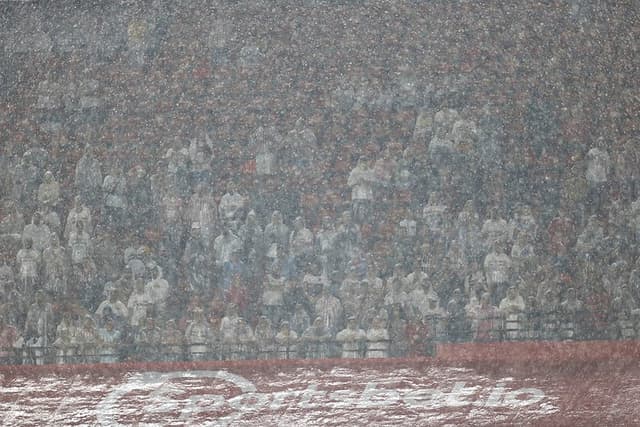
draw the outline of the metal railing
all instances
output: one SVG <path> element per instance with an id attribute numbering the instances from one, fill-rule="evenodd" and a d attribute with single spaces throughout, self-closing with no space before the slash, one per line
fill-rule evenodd
<path id="1" fill-rule="evenodd" d="M 427 316 L 416 326 L 413 322 L 413 329 L 422 331 L 419 335 L 398 334 L 387 340 L 368 341 L 364 339 L 345 343 L 332 338 L 314 339 L 302 338 L 285 342 L 274 340 L 253 340 L 240 342 L 215 340 L 201 343 L 129 343 L 102 345 L 34 346 L 0 349 L 0 364 L 31 364 L 110 363 L 126 361 L 188 361 L 211 360 L 251 360 L 348 357 L 353 358 L 418 356 L 434 354 L 436 343 L 488 342 L 538 340 L 551 341 L 605 339 L 635 339 L 640 328 L 640 319 L 623 316 L 615 318 L 609 317 L 605 323 L 586 310 L 568 312 L 546 312 L 534 311 L 486 316 Z"/>

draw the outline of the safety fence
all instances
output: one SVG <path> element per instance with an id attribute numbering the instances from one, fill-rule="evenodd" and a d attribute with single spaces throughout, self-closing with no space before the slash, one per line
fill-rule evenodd
<path id="1" fill-rule="evenodd" d="M 507 314 L 490 313 L 486 315 L 478 314 L 474 316 L 426 316 L 419 322 L 390 322 L 387 335 L 378 333 L 368 337 L 366 333 L 356 330 L 343 336 L 308 336 L 284 339 L 239 336 L 235 339 L 217 340 L 213 338 L 203 342 L 137 342 L 104 345 L 98 341 L 91 343 L 41 346 L 25 344 L 18 347 L 0 349 L 0 364 L 44 365 L 49 364 L 114 363 L 128 361 L 160 361 L 171 362 L 188 361 L 298 359 L 410 357 L 434 355 L 438 344 L 454 343 L 528 341 L 576 341 L 606 339 L 636 339 L 637 321 L 631 318 L 603 318 L 585 310 L 576 310 L 571 312 L 523 312 Z"/>

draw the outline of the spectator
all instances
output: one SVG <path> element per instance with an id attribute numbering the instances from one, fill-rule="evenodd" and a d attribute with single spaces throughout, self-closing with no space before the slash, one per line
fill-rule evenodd
<path id="1" fill-rule="evenodd" d="M 193 318 L 185 332 L 185 342 L 188 346 L 188 350 L 191 360 L 204 360 L 206 359 L 211 347 L 214 343 L 214 334 L 209 324 L 205 318 L 203 310 L 197 306 L 192 312 Z"/>
<path id="2" fill-rule="evenodd" d="M 275 341 L 275 337 L 276 333 L 273 329 L 271 322 L 267 316 L 260 316 L 255 329 L 255 335 L 257 347 L 257 359 L 264 360 L 273 358 L 276 350 Z"/>
<path id="3" fill-rule="evenodd" d="M 490 294 L 486 292 L 482 294 L 479 307 L 472 318 L 472 326 L 474 333 L 474 340 L 479 341 L 493 341 L 498 339 L 500 331 L 501 318 L 501 314 L 497 308 L 491 304 L 491 298 Z"/>
<path id="4" fill-rule="evenodd" d="M 152 193 L 147 171 L 142 165 L 137 165 L 128 172 L 127 189 L 126 196 L 128 211 L 128 219 L 130 222 L 130 228 L 136 231 L 138 235 L 142 235 L 146 231 L 148 226 L 154 221 L 157 210 L 153 202 L 153 197 L 158 195 Z"/>
<path id="5" fill-rule="evenodd" d="M 521 327 L 521 316 L 525 308 L 524 300 L 515 286 L 510 286 L 507 291 L 506 296 L 501 300 L 499 308 L 500 311 L 505 317 L 504 327 L 507 339 L 517 339 L 520 337 Z"/>
<path id="6" fill-rule="evenodd" d="M 256 265 L 256 269 L 260 264 L 264 255 L 264 241 L 263 230 L 258 222 L 256 214 L 254 210 L 248 211 L 248 213 L 244 224 L 240 227 L 239 238 L 242 243 L 242 259 Z"/>
<path id="7" fill-rule="evenodd" d="M 163 277 L 163 271 L 161 267 L 153 262 L 148 265 L 151 271 L 155 270 L 155 277 L 145 285 L 145 289 L 146 301 L 153 306 L 151 308 L 156 318 L 164 319 L 166 315 L 167 303 L 170 291 L 168 282 Z"/>
<path id="8" fill-rule="evenodd" d="M 398 357 L 405 354 L 408 347 L 408 343 L 406 335 L 406 330 L 407 322 L 401 305 L 397 303 L 391 304 L 389 315 L 389 335 L 391 343 L 390 354 L 391 357 Z"/>
<path id="9" fill-rule="evenodd" d="M 100 303 L 95 313 L 99 319 L 104 319 L 108 307 L 110 316 L 117 320 L 120 325 L 127 321 L 129 312 L 127 306 L 118 299 L 118 294 L 115 287 L 112 282 L 107 282 L 104 287 L 104 294 L 106 299 Z"/>
<path id="10" fill-rule="evenodd" d="M 237 230 L 239 226 L 241 218 L 244 216 L 244 211 L 247 202 L 245 197 L 240 194 L 235 183 L 229 182 L 227 185 L 227 192 L 222 197 L 218 206 L 219 216 L 223 226 L 233 230 Z"/>
<path id="11" fill-rule="evenodd" d="M 9 294 L 15 287 L 15 278 L 13 269 L 7 264 L 7 260 L 3 256 L 3 263 L 0 267 L 0 296 L 5 296 Z"/>
<path id="12" fill-rule="evenodd" d="M 47 171 L 44 175 L 43 181 L 38 190 L 38 196 L 39 208 L 44 211 L 57 208 L 60 198 L 60 187 L 58 182 L 54 180 L 53 172 Z"/>
<path id="13" fill-rule="evenodd" d="M 29 298 L 39 285 L 39 273 L 41 258 L 37 250 L 32 247 L 32 239 L 28 237 L 23 240 L 23 248 L 16 254 L 16 262 L 19 268 L 19 276 L 22 284 L 21 289 L 22 294 Z"/>
<path id="14" fill-rule="evenodd" d="M 316 317 L 313 322 L 304 332 L 302 336 L 302 341 L 304 349 L 304 353 L 307 358 L 325 358 L 329 357 L 331 353 L 329 344 L 331 337 L 324 327 L 322 318 Z"/>
<path id="15" fill-rule="evenodd" d="M 19 203 L 21 209 L 26 212 L 34 212 L 37 206 L 36 201 L 37 192 L 41 177 L 41 172 L 34 160 L 31 151 L 27 150 L 23 155 L 20 163 L 15 167 L 12 179 L 14 185 L 13 196 L 12 198 Z"/>
<path id="16" fill-rule="evenodd" d="M 575 288 L 569 288 L 566 292 L 566 298 L 560 305 L 560 309 L 562 313 L 562 321 L 561 326 L 562 337 L 566 339 L 572 339 L 580 335 L 579 326 L 581 322 L 582 306 L 582 302 L 577 297 Z"/>
<path id="17" fill-rule="evenodd" d="M 291 262 L 295 268 L 300 265 L 302 265 L 310 260 L 313 254 L 313 248 L 314 238 L 313 233 L 306 227 L 302 217 L 297 217 L 294 221 L 294 227 L 289 238 L 289 243 Z"/>
<path id="18" fill-rule="evenodd" d="M 101 163 L 95 156 L 95 151 L 92 145 L 87 143 L 84 149 L 84 153 L 77 163 L 75 171 L 75 187 L 77 192 L 81 197 L 85 201 L 94 209 L 100 206 L 99 201 L 101 193 L 102 178 Z"/>
<path id="19" fill-rule="evenodd" d="M 83 319 L 79 319 L 78 334 L 77 338 L 78 346 L 78 357 L 81 362 L 88 363 L 96 363 L 98 360 L 98 350 L 97 350 L 99 338 L 95 322 L 91 316 L 87 315 Z"/>
<path id="20" fill-rule="evenodd" d="M 213 238 L 215 229 L 217 225 L 218 216 L 214 198 L 205 184 L 201 183 L 196 187 L 196 191 L 191 196 L 188 203 L 188 220 L 192 223 L 196 223 L 200 224 L 202 236 L 205 242 L 209 242 Z"/>
<path id="21" fill-rule="evenodd" d="M 120 231 L 124 229 L 127 218 L 126 212 L 128 207 L 127 198 L 127 184 L 126 180 L 118 166 L 114 165 L 110 173 L 104 179 L 102 185 L 103 197 L 104 201 L 103 208 L 103 214 L 106 225 L 111 229 L 115 231 Z M 76 208 L 77 204 L 81 199 L 77 195 Z M 88 208 L 82 206 L 82 212 L 86 208 L 88 213 Z M 80 216 L 79 220 L 83 218 L 86 214 Z M 87 224 L 92 224 L 88 220 Z"/>
<path id="22" fill-rule="evenodd" d="M 205 295 L 209 293 L 212 284 L 211 267 L 213 261 L 209 252 L 206 247 L 201 234 L 201 228 L 199 223 L 192 223 L 191 228 L 190 235 L 186 243 L 181 262 L 187 282 L 192 292 L 198 295 Z M 218 269 L 221 269 L 223 264 L 221 262 Z"/>
<path id="23" fill-rule="evenodd" d="M 231 352 L 230 359 L 233 360 L 239 360 L 250 359 L 254 357 L 256 343 L 254 334 L 251 326 L 247 323 L 243 317 L 238 317 L 236 321 L 235 330 L 235 335 L 231 343 L 234 346 Z"/>
<path id="24" fill-rule="evenodd" d="M 494 243 L 498 242 L 501 244 L 506 244 L 509 240 L 509 224 L 503 219 L 499 215 L 497 206 L 489 209 L 489 217 L 482 225 L 481 233 L 484 243 L 485 250 L 490 250 Z"/>
<path id="25" fill-rule="evenodd" d="M 42 256 L 44 289 L 57 299 L 67 294 L 67 289 L 68 271 L 66 254 L 64 250 L 60 245 L 59 239 L 57 233 L 52 233 L 50 246 L 44 250 Z"/>
<path id="26" fill-rule="evenodd" d="M 222 233 L 215 238 L 213 249 L 214 249 L 216 266 L 223 269 L 224 264 L 230 262 L 231 254 L 238 251 L 242 252 L 242 245 L 240 240 L 227 225 L 225 227 Z"/>
<path id="27" fill-rule="evenodd" d="M 18 204 L 12 199 L 4 200 L 4 208 L 2 212 L 2 216 L 0 219 L 0 235 L 11 236 L 15 236 L 19 239 L 25 227 L 24 219 L 22 214 L 19 209 Z"/>
<path id="28" fill-rule="evenodd" d="M 175 362 L 183 360 L 183 347 L 185 335 L 177 327 L 176 321 L 173 319 L 168 319 L 165 323 L 164 327 L 161 331 L 161 340 L 160 340 L 162 356 L 162 361 Z"/>
<path id="29" fill-rule="evenodd" d="M 56 338 L 52 345 L 56 350 L 56 364 L 62 364 L 75 362 L 75 358 L 79 343 L 78 337 L 79 331 L 77 330 L 76 319 L 72 319 L 72 313 L 68 310 L 64 310 L 61 321 L 56 328 Z"/>
<path id="30" fill-rule="evenodd" d="M 357 166 L 350 172 L 348 179 L 347 185 L 352 188 L 351 201 L 354 219 L 359 223 L 367 222 L 373 206 L 374 198 L 373 190 L 376 180 L 372 162 L 369 158 L 364 156 L 359 159 Z"/>
<path id="31" fill-rule="evenodd" d="M 271 259 L 281 258 L 283 255 L 288 253 L 289 228 L 283 223 L 282 214 L 278 211 L 274 211 L 271 217 L 271 221 L 265 228 L 264 232 L 265 246 L 267 251 L 266 256 Z"/>
<path id="32" fill-rule="evenodd" d="M 93 228 L 91 220 L 91 213 L 88 207 L 83 204 L 79 195 L 73 198 L 73 208 L 69 212 L 69 216 L 68 214 L 64 229 L 64 238 L 68 239 L 72 232 L 78 232 L 78 223 L 82 222 L 86 229 L 90 232 Z"/>
<path id="33" fill-rule="evenodd" d="M 122 342 L 121 340 L 122 336 L 121 332 L 115 327 L 116 323 L 110 316 L 104 320 L 104 326 L 98 329 L 99 355 L 100 363 L 116 363 L 119 359 L 119 347 Z"/>
<path id="34" fill-rule="evenodd" d="M 70 233 L 68 243 L 69 247 L 68 249 L 71 256 L 71 264 L 75 266 L 83 263 L 91 257 L 92 253 L 91 239 L 87 231 L 86 231 L 84 223 L 78 221 L 76 230 Z"/>
<path id="35" fill-rule="evenodd" d="M 47 350 L 52 343 L 56 328 L 52 305 L 47 301 L 46 294 L 41 290 L 35 293 L 35 302 L 30 306 L 25 323 L 25 327 L 23 335 L 27 354 L 27 363 L 31 362 L 40 365 L 44 364 Z"/>
<path id="36" fill-rule="evenodd" d="M 285 282 L 284 278 L 280 276 L 280 270 L 277 265 L 271 268 L 269 273 L 266 276 L 263 285 L 263 289 L 261 301 L 264 312 L 269 319 L 274 324 L 279 324 L 284 315 L 284 298 Z"/>
<path id="37" fill-rule="evenodd" d="M 603 202 L 607 199 L 608 189 L 608 181 L 610 173 L 611 161 L 607 149 L 607 144 L 601 136 L 587 154 L 587 160 L 586 177 L 588 185 L 588 192 L 587 199 L 592 213 L 597 213 L 602 208 Z"/>
<path id="38" fill-rule="evenodd" d="M 490 293 L 493 297 L 495 301 L 501 301 L 506 292 L 506 287 L 510 279 L 512 262 L 509 256 L 504 253 L 504 243 L 500 243 L 500 241 L 496 241 L 493 246 L 493 250 L 486 255 L 484 262 L 484 269 L 487 285 L 490 289 Z"/>
<path id="39" fill-rule="evenodd" d="M 386 358 L 389 354 L 389 334 L 383 318 L 379 315 L 374 318 L 370 328 L 367 330 L 366 337 L 367 341 L 366 358 Z"/>
<path id="40" fill-rule="evenodd" d="M 365 347 L 367 336 L 364 330 L 360 329 L 357 324 L 357 320 L 353 315 L 347 319 L 346 328 L 340 331 L 336 336 L 336 341 L 342 344 L 342 349 L 341 358 L 359 358 L 363 357 L 363 351 Z"/>
<path id="41" fill-rule="evenodd" d="M 0 364 L 4 365 L 7 364 L 11 364 L 15 361 L 14 357 L 16 344 L 18 343 L 19 337 L 18 331 L 14 326 L 7 322 L 5 315 L 0 308 Z"/>
<path id="42" fill-rule="evenodd" d="M 304 306 L 301 302 L 296 302 L 294 311 L 289 321 L 291 329 L 296 332 L 298 336 L 302 337 L 303 333 L 308 329 L 311 323 L 310 317 L 307 311 Z"/>
<path id="43" fill-rule="evenodd" d="M 322 293 L 316 301 L 314 309 L 315 315 L 323 319 L 323 327 L 332 335 L 336 333 L 342 322 L 343 312 L 343 308 L 340 300 L 331 294 L 330 290 L 330 286 L 325 284 L 322 289 Z"/>
<path id="44" fill-rule="evenodd" d="M 156 324 L 154 318 L 148 315 L 144 322 L 144 326 L 138 330 L 135 335 L 134 340 L 136 351 L 136 355 L 143 360 L 158 361 L 162 359 L 161 346 L 162 333 Z"/>
<path id="45" fill-rule="evenodd" d="M 50 242 L 51 232 L 48 226 L 42 222 L 42 216 L 40 212 L 35 212 L 33 215 L 31 224 L 26 225 L 22 234 L 23 240 L 28 238 L 31 239 L 33 245 L 33 249 L 37 250 L 40 255 L 44 249 L 49 246 Z"/>
<path id="46" fill-rule="evenodd" d="M 296 332 L 290 329 L 288 321 L 283 321 L 278 332 L 275 337 L 275 340 L 277 348 L 277 359 L 293 359 L 297 358 L 298 352 L 298 336 Z"/>

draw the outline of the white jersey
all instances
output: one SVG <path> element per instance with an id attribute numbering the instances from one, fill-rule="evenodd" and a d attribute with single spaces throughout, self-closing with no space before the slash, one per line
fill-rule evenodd
<path id="1" fill-rule="evenodd" d="M 607 181 L 607 177 L 610 165 L 610 157 L 606 152 L 596 148 L 592 148 L 587 154 L 587 160 L 588 158 L 587 166 L 586 177 L 589 182 L 596 183 L 602 183 Z"/>

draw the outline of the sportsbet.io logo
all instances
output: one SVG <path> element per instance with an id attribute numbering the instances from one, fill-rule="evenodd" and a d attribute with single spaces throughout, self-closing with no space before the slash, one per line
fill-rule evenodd
<path id="1" fill-rule="evenodd" d="M 96 407 L 98 425 L 155 425 L 164 424 L 170 420 L 188 424 L 224 426 L 236 421 L 265 413 L 285 410 L 289 413 L 297 411 L 322 411 L 330 414 L 336 411 L 353 410 L 380 410 L 385 408 L 411 411 L 428 412 L 442 410 L 446 408 L 503 408 L 521 411 L 526 407 L 545 409 L 546 414 L 558 410 L 550 404 L 543 391 L 535 388 L 509 390 L 502 381 L 491 387 L 469 386 L 464 382 L 457 382 L 445 389 L 418 388 L 410 389 L 391 389 L 374 382 L 363 385 L 356 382 L 354 388 L 325 390 L 319 389 L 319 383 L 305 383 L 306 388 L 264 392 L 259 392 L 254 383 L 241 376 L 223 370 L 217 371 L 147 372 L 131 376 L 128 381 L 116 386 Z"/>

